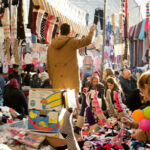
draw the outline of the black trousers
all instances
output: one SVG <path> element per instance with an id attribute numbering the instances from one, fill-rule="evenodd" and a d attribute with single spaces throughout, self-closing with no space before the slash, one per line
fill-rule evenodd
<path id="1" fill-rule="evenodd" d="M 104 11 L 100 9 L 95 9 L 94 21 L 94 25 L 95 23 L 97 26 L 98 22 L 99 20 L 100 22 L 100 29 L 103 30 L 103 23 Z"/>
<path id="2" fill-rule="evenodd" d="M 59 18 L 56 18 L 56 25 L 55 23 L 52 35 L 52 39 L 53 39 L 57 36 L 55 35 L 60 33 L 57 33 L 58 29 Z"/>

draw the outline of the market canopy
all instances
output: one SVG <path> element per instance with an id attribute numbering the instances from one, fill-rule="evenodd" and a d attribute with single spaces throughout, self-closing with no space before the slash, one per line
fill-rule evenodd
<path id="1" fill-rule="evenodd" d="M 129 19 L 129 26 L 131 26 L 135 25 L 141 21 L 143 20 L 143 16 L 141 12 L 141 11 L 143 12 L 144 7 L 146 3 L 149 0 L 142 0 L 144 2 L 141 2 L 141 0 L 132 0 L 128 0 L 128 5 Z M 104 0 L 71 0 L 69 1 L 73 3 L 77 6 L 83 9 L 90 14 L 90 18 L 89 23 L 91 25 L 93 24 L 94 16 L 95 9 L 99 7 L 102 8 L 104 7 Z M 116 15 L 120 13 L 121 0 L 106 0 L 107 2 L 107 7 L 106 16 L 111 16 L 112 14 L 116 14 Z M 119 24 L 119 17 L 118 15 L 118 20 L 116 20 L 116 25 Z M 142 4 L 142 8 L 141 10 L 141 6 Z"/>

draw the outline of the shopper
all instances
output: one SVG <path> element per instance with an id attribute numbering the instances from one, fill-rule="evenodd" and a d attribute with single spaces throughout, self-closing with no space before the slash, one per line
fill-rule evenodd
<path id="1" fill-rule="evenodd" d="M 125 105 L 122 102 L 123 97 L 124 99 L 123 93 L 121 88 L 115 79 L 116 78 L 109 77 L 106 82 L 106 99 L 107 109 L 109 112 L 109 116 L 114 116 L 112 117 L 119 116 L 120 119 L 123 116 L 125 116 L 125 112 L 122 111 L 125 109 Z"/>
<path id="2" fill-rule="evenodd" d="M 23 85 L 26 86 L 30 86 L 30 78 L 31 80 L 30 72 L 27 72 L 27 74 L 25 74 L 25 76 L 23 80 Z"/>
<path id="3" fill-rule="evenodd" d="M 30 83 L 31 88 L 41 88 L 41 79 L 37 77 L 39 76 L 36 74 L 35 73 L 32 77 L 32 79 Z"/>
<path id="4" fill-rule="evenodd" d="M 146 71 L 148 72 L 143 73 L 138 82 L 138 86 L 140 90 L 143 94 L 144 96 L 144 101 L 145 99 L 147 103 L 148 104 L 144 106 L 146 107 L 147 106 L 150 106 L 150 71 Z M 150 130 L 146 131 L 139 129 L 139 124 L 136 122 L 131 122 L 129 119 L 125 118 L 123 119 L 125 120 L 123 120 L 125 124 L 126 125 L 132 128 L 135 128 L 139 130 L 136 130 L 135 134 L 132 134 L 132 138 L 133 138 L 140 141 L 146 142 L 150 142 Z"/>
<path id="5" fill-rule="evenodd" d="M 54 39 L 48 49 L 47 60 L 47 67 L 50 79 L 52 80 L 53 88 L 58 89 L 75 89 L 76 93 L 79 92 L 80 88 L 79 87 L 79 69 L 77 57 L 77 49 L 84 47 L 90 44 L 91 43 L 94 31 L 96 29 L 96 25 L 93 25 L 90 29 L 90 31 L 87 37 L 81 39 L 77 39 L 73 37 L 70 37 L 71 33 L 71 26 L 65 23 L 61 25 L 61 36 Z"/>
<path id="6" fill-rule="evenodd" d="M 114 73 L 113 69 L 109 68 L 108 68 L 104 70 L 104 79 L 107 79 L 109 77 L 114 77 Z"/>
<path id="7" fill-rule="evenodd" d="M 92 74 L 92 76 L 98 76 L 99 77 L 99 81 L 101 81 L 101 75 L 99 71 L 94 71 Z"/>
<path id="8" fill-rule="evenodd" d="M 20 90 L 21 88 L 21 77 L 18 72 L 19 72 L 19 65 L 14 64 L 13 67 L 13 72 L 8 76 L 9 80 L 13 79 L 14 78 L 18 81 Z"/>
<path id="9" fill-rule="evenodd" d="M 43 85 L 45 81 L 45 80 L 49 79 L 48 73 L 45 71 L 39 74 L 39 78 L 41 79 L 41 85 Z"/>
<path id="10" fill-rule="evenodd" d="M 93 92 L 92 93 L 93 90 L 98 92 L 98 98 L 101 98 L 102 100 L 102 110 L 105 111 L 106 111 L 105 95 L 105 91 L 104 86 L 100 81 L 99 83 L 99 77 L 95 76 L 94 77 L 93 76 L 89 85 L 89 92 L 90 90 L 92 94 Z"/>
<path id="11" fill-rule="evenodd" d="M 14 109 L 15 110 L 19 113 L 23 115 L 23 116 L 28 114 L 28 110 L 27 101 L 23 93 L 19 88 L 19 85 L 16 79 L 14 78 L 10 80 L 9 86 L 5 89 L 4 94 L 4 105 Z"/>
<path id="12" fill-rule="evenodd" d="M 114 71 L 110 68 L 108 68 L 104 70 L 104 76 L 102 81 L 105 87 L 106 87 L 106 82 L 108 77 L 114 77 Z"/>
<path id="13" fill-rule="evenodd" d="M 2 91 L 3 94 L 5 83 L 5 81 L 2 75 L 1 74 L 0 72 L 0 87 Z"/>
<path id="14" fill-rule="evenodd" d="M 120 73 L 117 71 L 115 71 L 115 78 L 118 83 L 120 82 L 119 77 L 120 77 Z"/>
<path id="15" fill-rule="evenodd" d="M 3 106 L 3 97 L 4 91 L 5 81 L 2 75 L 0 75 L 0 106 Z M 1 71 L 1 73 L 2 73 L 2 72 Z"/>
<path id="16" fill-rule="evenodd" d="M 87 73 L 84 74 L 84 78 L 82 82 L 82 92 L 84 88 L 85 88 L 89 81 L 91 81 L 92 74 L 87 72 Z"/>
<path id="17" fill-rule="evenodd" d="M 41 87 L 42 88 L 52 89 L 52 85 L 50 83 L 50 79 L 46 79 L 43 83 Z"/>
<path id="18" fill-rule="evenodd" d="M 4 101 L 3 98 L 3 92 L 1 88 L 0 89 L 0 106 L 3 106 Z"/>
<path id="19" fill-rule="evenodd" d="M 124 93 L 125 97 L 125 101 L 126 101 L 128 97 L 132 90 L 136 89 L 137 88 L 136 81 L 131 75 L 131 74 L 130 70 L 126 69 L 123 71 L 123 75 L 121 76 L 120 77 L 120 83 Z"/>

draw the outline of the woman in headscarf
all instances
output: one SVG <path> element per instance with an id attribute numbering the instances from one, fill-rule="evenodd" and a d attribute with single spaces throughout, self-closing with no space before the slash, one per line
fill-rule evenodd
<path id="1" fill-rule="evenodd" d="M 92 76 L 98 76 L 99 77 L 99 81 L 101 81 L 101 75 L 99 71 L 94 71 L 92 74 Z"/>
<path id="2" fill-rule="evenodd" d="M 23 93 L 19 88 L 19 86 L 18 82 L 15 78 L 11 79 L 8 87 L 8 88 L 5 89 L 4 94 L 4 105 L 14 109 L 15 110 L 19 113 L 23 115 L 23 116 L 28 114 L 28 110 L 27 101 Z"/>
<path id="3" fill-rule="evenodd" d="M 88 86 L 85 85 L 89 83 L 88 82 L 91 80 L 92 74 L 87 72 L 86 74 L 85 72 L 84 78 L 82 82 L 82 92 L 84 88 Z"/>

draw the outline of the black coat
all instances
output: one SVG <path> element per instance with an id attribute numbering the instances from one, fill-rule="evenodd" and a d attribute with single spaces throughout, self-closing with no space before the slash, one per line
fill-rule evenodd
<path id="1" fill-rule="evenodd" d="M 41 88 L 41 79 L 39 78 L 35 80 L 32 79 L 30 83 L 31 88 Z"/>
<path id="2" fill-rule="evenodd" d="M 136 89 L 132 91 L 128 96 L 126 102 L 127 107 L 131 110 L 133 111 L 137 109 L 141 109 L 139 108 L 144 104 L 141 103 L 142 97 L 140 95 L 140 90 L 138 89 Z"/>
<path id="3" fill-rule="evenodd" d="M 28 114 L 28 108 L 27 101 L 22 91 L 18 89 L 14 88 L 11 88 L 7 87 L 6 89 L 5 87 L 4 96 L 4 106 L 7 106 L 14 109 L 15 110 L 19 113 L 23 115 L 23 116 Z"/>
<path id="4" fill-rule="evenodd" d="M 120 83 L 123 91 L 126 99 L 127 99 L 127 98 L 131 92 L 132 90 L 137 89 L 137 87 L 136 80 L 132 78 L 130 79 L 132 80 L 124 79 L 123 76 L 121 76 L 120 79 Z"/>

